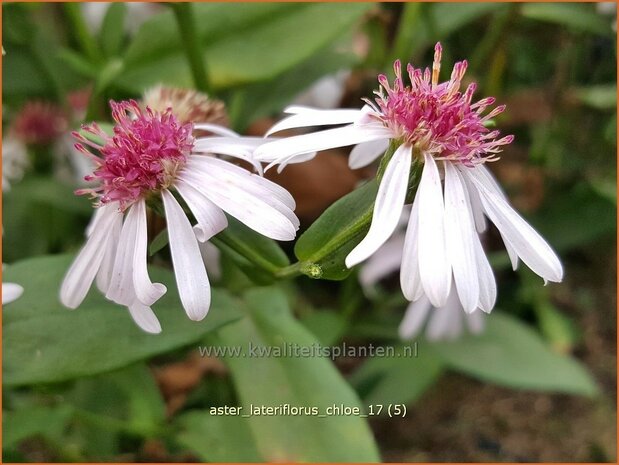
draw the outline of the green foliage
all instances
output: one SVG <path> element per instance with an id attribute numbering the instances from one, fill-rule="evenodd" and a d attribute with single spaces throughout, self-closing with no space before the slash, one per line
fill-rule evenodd
<path id="1" fill-rule="evenodd" d="M 486 318 L 487 326 L 482 334 L 465 336 L 456 341 L 427 344 L 449 367 L 480 379 L 516 388 L 563 392 L 588 396 L 592 396 L 598 394 L 598 388 L 583 366 L 573 359 L 552 352 L 532 329 L 514 318 L 499 312 L 493 312 L 490 318 Z"/>
<path id="2" fill-rule="evenodd" d="M 216 89 L 220 89 L 272 79 L 302 62 L 324 47 L 357 21 L 372 4 L 331 4 L 327 3 L 305 4 L 248 4 L 239 9 L 237 5 L 221 3 L 195 4 L 196 22 L 203 47 L 210 81 Z M 175 22 L 171 13 L 164 13 L 153 18 L 142 27 L 126 53 L 126 71 L 118 82 L 125 89 L 139 92 L 146 87 L 160 82 L 181 86 L 191 86 L 190 69 L 181 52 Z"/>
<path id="3" fill-rule="evenodd" d="M 241 403 L 246 413 L 251 406 L 277 406 L 283 404 L 302 407 L 317 407 L 323 413 L 329 405 L 361 406 L 357 397 L 328 359 L 320 357 L 224 357 L 225 361 L 231 372 Z M 363 419 L 355 416 L 332 416 L 324 418 L 303 415 L 295 416 L 252 416 L 246 420 L 261 457 L 264 461 L 354 461 L 371 462 L 378 461 L 378 454 L 368 427 Z M 243 347 L 246 351 L 249 343 L 259 347 L 282 347 L 286 344 L 311 347 L 317 343 L 316 339 L 293 318 L 283 294 L 274 287 L 250 291 L 244 295 L 249 311 L 245 318 L 219 331 L 214 339 L 210 340 L 223 347 Z M 217 460 L 207 454 L 201 457 L 205 460 Z"/>
<path id="4" fill-rule="evenodd" d="M 97 292 L 93 292 L 76 311 L 67 310 L 58 301 L 59 285 L 74 256 L 55 256 L 29 259 L 17 263 L 6 270 L 3 279 L 20 284 L 25 288 L 24 295 L 3 310 L 3 377 L 5 385 L 18 385 L 57 382 L 111 370 L 193 343 L 209 332 L 239 317 L 234 300 L 221 290 L 213 289 L 212 302 L 208 318 L 201 322 L 192 322 L 184 315 L 171 271 L 158 268 L 151 268 L 151 276 L 154 281 L 164 283 L 169 291 L 154 307 L 164 330 L 160 336 L 149 335 L 137 328 L 132 322 L 128 312 L 121 307 L 108 301 Z"/>
<path id="5" fill-rule="evenodd" d="M 322 279 L 340 280 L 346 278 L 350 273 L 344 262 L 345 258 L 360 241 L 368 230 L 371 221 L 375 198 L 378 187 L 376 181 L 371 181 L 340 199 L 327 209 L 297 241 L 295 247 L 295 254 L 299 260 L 317 265 L 320 269 Z"/>
<path id="6" fill-rule="evenodd" d="M 422 353 L 418 356 L 408 356 L 406 350 L 410 350 L 415 347 L 412 342 L 407 348 L 402 344 L 394 346 L 395 353 L 405 355 L 400 357 L 374 358 L 367 361 L 351 376 L 351 381 L 364 400 L 368 404 L 386 405 L 394 403 L 411 403 L 417 400 L 439 377 L 445 370 L 445 366 L 441 359 L 431 351 L 427 351 L 421 346 Z"/>

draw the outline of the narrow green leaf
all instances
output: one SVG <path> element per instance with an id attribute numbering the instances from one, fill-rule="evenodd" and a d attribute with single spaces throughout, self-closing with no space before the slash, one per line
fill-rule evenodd
<path id="1" fill-rule="evenodd" d="M 568 27 L 585 32 L 603 35 L 608 35 L 612 33 L 611 25 L 611 21 L 607 18 L 600 15 L 595 12 L 594 5 L 577 3 L 526 3 L 522 5 L 521 12 L 522 16 L 533 20 L 548 22 Z"/>
<path id="2" fill-rule="evenodd" d="M 73 410 L 69 405 L 44 406 L 30 406 L 14 411 L 3 411 L 2 420 L 3 426 L 2 445 L 3 449 L 14 447 L 21 441 L 36 436 L 41 436 L 55 443 L 60 443 L 71 417 Z"/>
<path id="3" fill-rule="evenodd" d="M 382 405 L 395 404 L 405 404 L 414 402 L 435 382 L 444 371 L 444 363 L 431 351 L 426 351 L 422 345 L 417 356 L 407 356 L 413 354 L 417 354 L 417 347 L 412 344 L 408 346 L 398 345 L 393 347 L 395 354 L 401 354 L 401 356 L 368 359 L 351 377 L 351 381 L 366 403 Z"/>
<path id="4" fill-rule="evenodd" d="M 275 288 L 260 288 L 245 293 L 245 300 L 249 308 L 248 316 L 227 328 L 223 328 L 216 334 L 219 347 L 242 347 L 248 356 L 228 357 L 224 359 L 230 369 L 244 413 L 249 413 L 251 407 L 275 407 L 287 404 L 296 407 L 316 408 L 323 415 L 329 406 L 342 404 L 349 407 L 361 407 L 358 398 L 330 361 L 325 357 L 281 356 L 274 355 L 252 356 L 248 344 L 268 350 L 276 350 L 288 344 L 295 344 L 299 347 L 315 347 L 318 343 L 305 328 L 293 318 L 284 294 Z M 265 461 L 320 462 L 374 462 L 379 460 L 375 444 L 365 419 L 355 416 L 331 416 L 321 417 L 310 415 L 253 415 L 246 420 L 259 451 Z"/>
<path id="5" fill-rule="evenodd" d="M 195 4 L 196 25 L 201 38 L 210 81 L 217 90 L 272 79 L 308 59 L 353 26 L 358 19 L 371 7 L 371 3 L 354 4 L 320 3 L 246 4 L 240 10 L 237 5 L 223 3 Z M 177 85 L 191 85 L 190 69 L 182 54 L 177 30 L 171 13 L 163 13 L 144 24 L 126 53 L 127 70 L 117 81 L 121 86 L 134 92 L 140 92 L 146 87 L 160 82 Z"/>
<path id="6" fill-rule="evenodd" d="M 370 225 L 377 189 L 377 184 L 374 180 L 340 199 L 326 210 L 297 241 L 295 248 L 295 254 L 299 260 L 318 265 L 321 273 L 319 277 L 323 279 L 340 280 L 349 275 L 350 270 L 346 268 L 344 261 L 349 252 L 360 242 Z"/>
<path id="7" fill-rule="evenodd" d="M 486 320 L 487 326 L 481 335 L 467 335 L 454 342 L 426 343 L 450 367 L 480 379 L 516 388 L 529 389 L 544 391 L 553 391 L 590 396 L 597 394 L 598 389 L 594 381 L 581 364 L 574 359 L 552 352 L 536 333 L 529 327 L 510 316 L 496 311 Z"/>
<path id="8" fill-rule="evenodd" d="M 341 314 L 334 311 L 324 310 L 315 310 L 302 318 L 301 321 L 306 328 L 324 345 L 328 345 L 335 344 L 344 334 L 348 323 Z"/>
<path id="9" fill-rule="evenodd" d="M 180 431 L 178 438 L 179 443 L 193 451 L 203 460 L 222 463 L 239 462 L 245 463 L 252 462 L 264 462 L 249 428 L 246 419 L 239 416 L 227 415 L 213 415 L 205 411 L 195 411 L 180 416 L 176 423 Z"/>
<path id="10" fill-rule="evenodd" d="M 126 309 L 107 301 L 98 291 L 93 290 L 78 310 L 71 311 L 63 307 L 57 299 L 62 278 L 74 257 L 63 255 L 28 259 L 8 267 L 3 277 L 6 281 L 18 283 L 24 287 L 24 295 L 3 309 L 3 378 L 5 385 L 17 385 L 55 382 L 108 371 L 196 342 L 209 332 L 238 318 L 237 303 L 222 290 L 213 289 L 211 309 L 203 322 L 190 322 L 181 306 L 173 276 L 170 271 L 158 268 L 150 268 L 151 278 L 166 285 L 169 292 L 152 307 L 162 323 L 163 332 L 159 335 L 150 335 L 140 330 L 133 322 Z"/>

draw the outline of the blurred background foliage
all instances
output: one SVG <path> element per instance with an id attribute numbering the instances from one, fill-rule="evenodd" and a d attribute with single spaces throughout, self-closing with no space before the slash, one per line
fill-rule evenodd
<path id="1" fill-rule="evenodd" d="M 72 195 L 78 183 L 65 133 L 85 120 L 109 121 L 107 99 L 137 98 L 153 84 L 196 87 L 173 11 L 164 4 L 3 4 L 3 135 L 11 134 L 31 102 L 46 102 L 46 123 L 62 113 L 65 123 L 47 139 L 26 141 L 30 166 L 3 196 L 3 280 L 22 284 L 27 292 L 3 313 L 3 456 L 5 461 L 379 461 L 616 461 L 616 11 L 611 4 L 547 3 L 361 3 L 193 4 L 196 32 L 208 77 L 207 92 L 225 102 L 234 130 L 260 136 L 286 105 L 299 98 L 333 106 L 358 106 L 376 87 L 376 73 L 390 71 L 395 57 L 425 67 L 435 41 L 443 42 L 445 71 L 456 59 L 469 59 L 468 79 L 479 82 L 478 95 L 492 95 L 509 107 L 497 122 L 502 131 L 517 138 L 492 168 L 514 203 L 560 253 L 566 268 L 565 283 L 545 287 L 524 268 L 513 274 L 496 233 L 487 242 L 500 286 L 499 301 L 482 335 L 435 343 L 419 338 L 419 358 L 329 359 L 223 359 L 199 356 L 195 346 L 282 342 L 399 346 L 396 330 L 406 305 L 394 279 L 363 293 L 355 274 L 340 282 L 301 280 L 268 287 L 251 286 L 252 272 L 224 252 L 221 279 L 208 318 L 198 325 L 185 320 L 172 284 L 158 307 L 165 331 L 156 337 L 139 332 L 119 309 L 93 294 L 77 312 L 66 312 L 57 301 L 57 286 L 82 237 L 92 210 L 87 200 Z M 308 164 L 291 166 L 276 178 L 298 199 L 302 228 L 307 228 L 327 207 L 373 173 L 347 170 L 344 151 L 333 151 Z M 407 418 L 303 417 L 238 417 L 209 415 L 209 406 L 254 405 L 407 404 Z M 340 76 L 336 89 L 308 88 L 325 76 Z M 153 271 L 164 284 L 172 280 L 169 270 L 158 268 Z M 281 250 L 268 252 L 281 261 Z"/>

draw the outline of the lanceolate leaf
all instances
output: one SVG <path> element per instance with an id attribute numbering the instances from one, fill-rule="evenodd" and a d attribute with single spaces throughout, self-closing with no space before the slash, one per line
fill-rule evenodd
<path id="1" fill-rule="evenodd" d="M 163 333 L 151 336 L 136 327 L 125 308 L 109 302 L 98 291 L 93 290 L 80 307 L 73 311 L 64 308 L 58 301 L 60 283 L 73 258 L 70 254 L 27 259 L 7 268 L 3 276 L 4 282 L 16 282 L 24 287 L 23 297 L 3 307 L 3 380 L 6 385 L 18 385 L 55 382 L 112 370 L 195 342 L 211 331 L 238 318 L 237 302 L 222 290 L 213 289 L 211 309 L 203 322 L 190 322 L 181 306 L 173 275 L 170 271 L 159 268 L 150 268 L 151 278 L 166 285 L 169 292 L 152 307 L 162 323 Z"/>
<path id="2" fill-rule="evenodd" d="M 274 407 L 285 405 L 308 409 L 315 408 L 324 415 L 328 406 L 343 405 L 350 407 L 361 407 L 359 400 L 329 359 L 321 356 L 297 356 L 286 354 L 280 357 L 275 353 L 252 356 L 249 348 L 250 344 L 263 350 L 275 350 L 290 344 L 300 347 L 314 347 L 318 345 L 317 340 L 292 316 L 284 294 L 275 288 L 260 288 L 245 293 L 245 300 L 249 308 L 248 315 L 240 321 L 218 331 L 215 342 L 218 346 L 231 348 L 240 347 L 246 356 L 230 356 L 223 358 L 230 369 L 244 414 L 250 413 L 250 407 Z M 254 415 L 244 419 L 264 461 L 317 462 L 374 462 L 379 460 L 375 444 L 366 421 L 358 416 L 332 416 L 320 417 L 312 414 L 294 415 Z M 217 455 L 210 456 L 205 450 L 204 460 L 217 460 Z M 241 452 L 234 460 L 241 460 Z"/>
<path id="3" fill-rule="evenodd" d="M 307 59 L 346 31 L 371 7 L 372 3 L 354 4 L 309 3 L 245 4 L 240 9 L 238 5 L 222 3 L 194 4 L 196 23 L 210 80 L 216 89 L 221 89 L 271 79 Z M 180 46 L 177 26 L 171 13 L 167 12 L 155 17 L 143 25 L 126 54 L 126 71 L 118 82 L 127 89 L 139 92 L 147 86 L 161 82 L 178 85 L 190 85 L 192 81 L 189 67 Z"/>
<path id="4" fill-rule="evenodd" d="M 512 387 L 546 391 L 554 391 L 591 396 L 597 394 L 597 386 L 591 377 L 580 363 L 573 359 L 553 352 L 531 328 L 512 317 L 496 311 L 486 319 L 487 325 L 482 335 L 466 335 L 455 342 L 425 343 L 445 363 L 452 368 L 480 379 Z"/>
<path id="5" fill-rule="evenodd" d="M 377 190 L 377 181 L 372 181 L 339 200 L 326 210 L 298 240 L 295 247 L 295 253 L 299 260 L 318 265 L 320 274 L 316 276 L 323 279 L 342 280 L 351 272 L 346 267 L 344 261 L 349 252 L 359 243 L 369 229 Z"/>

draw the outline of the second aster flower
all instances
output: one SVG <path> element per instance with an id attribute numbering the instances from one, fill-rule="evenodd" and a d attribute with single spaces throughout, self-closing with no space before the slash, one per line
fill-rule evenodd
<path id="1" fill-rule="evenodd" d="M 162 205 L 166 219 L 172 260 L 181 302 L 190 320 L 202 320 L 209 310 L 211 294 L 208 277 L 200 254 L 199 243 L 207 241 L 228 226 L 225 211 L 261 234 L 277 240 L 294 240 L 299 223 L 294 213 L 295 203 L 290 194 L 278 185 L 214 155 L 219 154 L 248 160 L 251 151 L 261 140 L 241 137 L 226 128 L 211 124 L 196 124 L 180 122 L 168 108 L 164 113 L 142 108 L 135 101 L 111 102 L 113 120 L 116 124 L 113 136 L 106 135 L 95 123 L 82 129 L 100 139 L 100 144 L 76 133 L 76 148 L 92 159 L 96 167 L 87 180 L 97 183 L 96 187 L 79 190 L 78 194 L 89 194 L 96 199 L 96 212 L 87 231 L 88 239 L 65 276 L 60 293 L 62 304 L 74 309 L 82 302 L 95 278 L 99 289 L 108 299 L 127 307 L 135 322 L 145 331 L 156 333 L 162 329 L 151 307 L 167 290 L 163 284 L 151 282 L 147 270 L 147 209 L 149 205 Z M 209 130 L 214 136 L 194 139 L 193 129 Z M 193 227 L 180 202 L 181 198 L 197 221 Z M 93 154 L 86 146 L 96 150 L 101 156 Z"/>
<path id="2" fill-rule="evenodd" d="M 308 152 L 357 144 L 350 153 L 349 163 L 352 168 L 362 167 L 377 159 L 390 146 L 375 202 L 371 226 L 366 236 L 346 257 L 346 266 L 351 267 L 367 259 L 390 237 L 396 227 L 410 187 L 410 177 L 414 166 L 422 170 L 407 229 L 400 276 L 403 293 L 409 300 L 416 301 L 425 295 L 434 307 L 444 307 L 451 292 L 453 282 L 463 308 L 468 312 L 493 309 L 496 292 L 494 277 L 478 236 L 486 227 L 486 216 L 498 227 L 515 269 L 519 258 L 546 281 L 561 282 L 563 275 L 562 265 L 551 247 L 511 206 L 484 163 L 496 160 L 501 147 L 512 142 L 513 136 L 499 137 L 499 131 L 488 129 L 486 123 L 505 109 L 502 105 L 484 114 L 494 102 L 494 98 L 471 101 L 476 88 L 474 82 L 461 92 L 461 82 L 467 67 L 466 61 L 456 63 L 448 81 L 439 84 L 439 77 L 442 49 L 437 43 L 432 68 L 421 70 L 408 65 L 407 70 L 410 86 L 404 83 L 400 61 L 394 63 L 395 80 L 392 86 L 385 75 L 378 76 L 380 86 L 374 101 L 366 100 L 366 105 L 360 110 L 322 110 L 294 107 L 286 110 L 293 115 L 276 124 L 268 134 L 290 128 L 340 124 L 344 126 L 265 143 L 255 151 L 256 158 L 274 164 L 283 164 L 303 160 Z"/>

